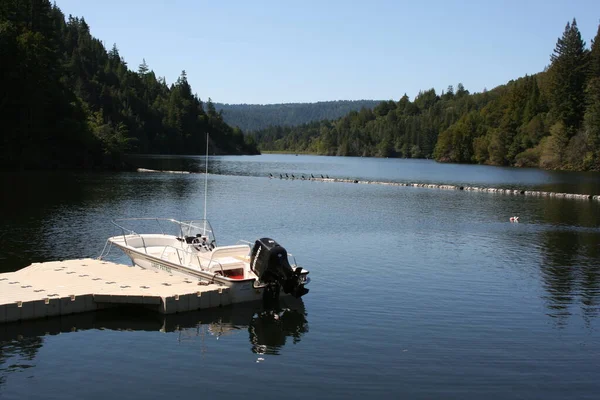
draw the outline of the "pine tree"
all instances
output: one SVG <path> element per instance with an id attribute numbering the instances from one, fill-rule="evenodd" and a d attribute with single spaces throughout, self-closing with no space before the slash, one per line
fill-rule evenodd
<path id="1" fill-rule="evenodd" d="M 596 77 L 600 77 L 600 25 L 599 25 L 597 33 L 595 37 L 592 41 L 590 54 L 589 61 L 589 69 L 590 79 Z"/>
<path id="2" fill-rule="evenodd" d="M 585 48 L 585 43 L 582 38 L 575 19 L 571 23 L 567 23 L 562 37 L 558 39 L 554 52 L 551 56 L 551 65 L 549 70 L 551 83 L 551 103 L 554 116 L 557 120 L 563 123 L 569 136 L 573 136 L 581 124 L 585 109 L 585 95 L 584 91 L 586 82 L 588 63 L 588 52 Z"/>
<path id="3" fill-rule="evenodd" d="M 459 98 L 469 94 L 469 91 L 465 89 L 463 84 L 461 83 L 460 82 L 457 86 L 456 96 L 459 97 Z"/>
<path id="4" fill-rule="evenodd" d="M 584 126 L 589 148 L 590 148 L 592 153 L 590 158 L 591 168 L 600 169 L 600 25 L 598 31 L 592 42 L 590 54 L 589 77 L 589 81 L 586 87 L 586 110 L 584 118 Z"/>
<path id="5" fill-rule="evenodd" d="M 144 75 L 149 72 L 149 68 L 144 58 L 142 64 L 140 64 L 138 70 L 138 74 L 143 76 Z"/>
<path id="6" fill-rule="evenodd" d="M 109 55 L 109 59 L 111 59 L 111 61 L 120 61 L 120 56 L 116 43 L 114 43 L 113 46 L 108 54 Z"/>

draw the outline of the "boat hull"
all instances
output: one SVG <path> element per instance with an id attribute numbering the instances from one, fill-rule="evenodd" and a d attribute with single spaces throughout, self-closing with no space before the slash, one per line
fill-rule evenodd
<path id="1" fill-rule="evenodd" d="M 142 268 L 169 274 L 182 276 L 211 284 L 216 284 L 230 288 L 231 302 L 236 303 L 261 300 L 263 298 L 265 287 L 254 287 L 256 279 L 251 279 L 235 280 L 224 278 L 221 276 L 183 266 L 128 247 L 124 247 L 120 243 L 114 242 L 112 243 L 120 248 L 131 260 L 133 264 Z M 288 296 L 281 290 L 280 296 Z"/>

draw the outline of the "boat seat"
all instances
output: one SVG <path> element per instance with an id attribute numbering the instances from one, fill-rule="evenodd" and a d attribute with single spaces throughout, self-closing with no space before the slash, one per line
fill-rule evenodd
<path id="1" fill-rule="evenodd" d="M 210 264 L 210 270 L 214 272 L 215 271 L 226 270 L 243 269 L 245 264 L 236 258 L 228 256 L 229 257 L 223 257 L 217 258 L 212 260 Z"/>

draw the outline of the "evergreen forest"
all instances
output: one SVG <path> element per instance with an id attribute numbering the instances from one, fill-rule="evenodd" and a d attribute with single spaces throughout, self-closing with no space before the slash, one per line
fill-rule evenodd
<path id="1" fill-rule="evenodd" d="M 335 101 L 326 101 L 311 103 L 295 103 L 273 104 L 225 104 L 215 103 L 216 110 L 221 111 L 225 122 L 233 126 L 237 126 L 245 132 L 249 132 L 264 129 L 273 126 L 296 126 L 315 121 L 339 119 L 352 111 L 357 111 L 363 108 L 371 109 L 378 105 L 381 101 L 373 100 L 339 100 Z"/>
<path id="2" fill-rule="evenodd" d="M 109 51 L 100 40 L 93 37 L 84 18 L 67 16 L 48 0 L 0 0 L 0 117 L 2 121 L 0 168 L 19 169 L 54 168 L 125 168 L 124 154 L 205 154 L 208 133 L 210 154 L 259 154 L 259 150 L 345 156 L 432 158 L 438 161 L 567 170 L 600 170 L 600 28 L 588 47 L 574 20 L 567 23 L 550 56 L 548 65 L 541 73 L 516 79 L 498 87 L 471 94 L 461 83 L 440 93 L 432 89 L 422 91 L 411 101 L 406 94 L 397 101 L 342 101 L 307 104 L 241 105 L 214 104 L 209 97 L 205 102 L 192 90 L 184 70 L 174 83 L 169 84 L 144 62 L 131 69 L 113 44 Z"/>
<path id="3" fill-rule="evenodd" d="M 569 170 L 600 170 L 600 26 L 588 49 L 574 19 L 567 24 L 550 57 L 550 64 L 543 72 L 514 80 L 493 89 L 471 94 L 461 83 L 439 94 L 433 89 L 421 91 L 412 102 L 405 94 L 397 101 L 382 101 L 374 109 L 363 108 L 358 111 L 352 111 L 342 118 L 308 123 L 296 127 L 274 126 L 252 133 L 262 151 L 280 151 L 303 152 L 326 155 L 422 158 L 432 158 L 440 162 L 467 163 Z"/>
<path id="4" fill-rule="evenodd" d="M 66 17 L 61 10 L 47 0 L 1 0 L 0 5 L 0 117 L 2 124 L 0 167 L 12 169 L 65 168 L 124 168 L 123 155 L 127 153 L 166 154 L 204 154 L 206 150 L 206 133 L 210 138 L 209 151 L 213 154 L 259 154 L 251 137 L 245 137 L 240 129 L 228 126 L 211 101 L 204 102 L 193 92 L 184 70 L 175 83 L 168 85 L 164 78 L 158 77 L 144 61 L 133 71 L 120 55 L 116 44 L 108 51 L 101 41 L 93 37 L 84 18 Z"/>

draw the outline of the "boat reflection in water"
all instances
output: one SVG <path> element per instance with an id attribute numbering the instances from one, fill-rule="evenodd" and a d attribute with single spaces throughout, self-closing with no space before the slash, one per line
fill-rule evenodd
<path id="1" fill-rule="evenodd" d="M 180 332 L 179 339 L 184 341 L 207 333 L 218 338 L 226 335 L 237 334 L 247 329 L 252 352 L 258 354 L 277 355 L 289 339 L 295 344 L 299 342 L 301 338 L 308 330 L 308 324 L 303 300 L 287 296 L 278 299 L 275 303 L 266 304 L 261 301 L 241 304 L 172 316 L 166 316 L 164 326 L 161 330 L 168 332 Z"/>
<path id="2" fill-rule="evenodd" d="M 260 313 L 254 314 L 248 328 L 253 352 L 259 354 L 278 354 L 280 348 L 284 346 L 288 337 L 291 337 L 292 343 L 295 344 L 301 340 L 301 336 L 308 331 L 308 323 L 306 319 L 306 313 L 303 306 L 302 300 L 291 297 L 286 297 L 285 300 L 290 303 L 298 303 L 302 304 L 302 308 L 279 307 L 277 308 L 263 309 Z"/>
<path id="3" fill-rule="evenodd" d="M 170 315 L 163 315 L 137 308 L 128 308 L 108 309 L 95 312 L 14 323 L 0 324 L 0 379 L 3 371 L 3 350 L 11 348 L 14 355 L 35 352 L 44 345 L 44 336 L 87 330 L 107 330 L 176 332 L 179 341 L 190 340 L 203 335 L 219 337 L 226 335 L 248 332 L 251 351 L 257 354 L 278 354 L 288 339 L 297 344 L 309 329 L 303 300 L 285 296 L 269 304 L 262 301 L 236 304 L 229 306 Z M 37 345 L 30 346 L 33 339 Z M 28 359 L 36 356 L 30 353 Z"/>

